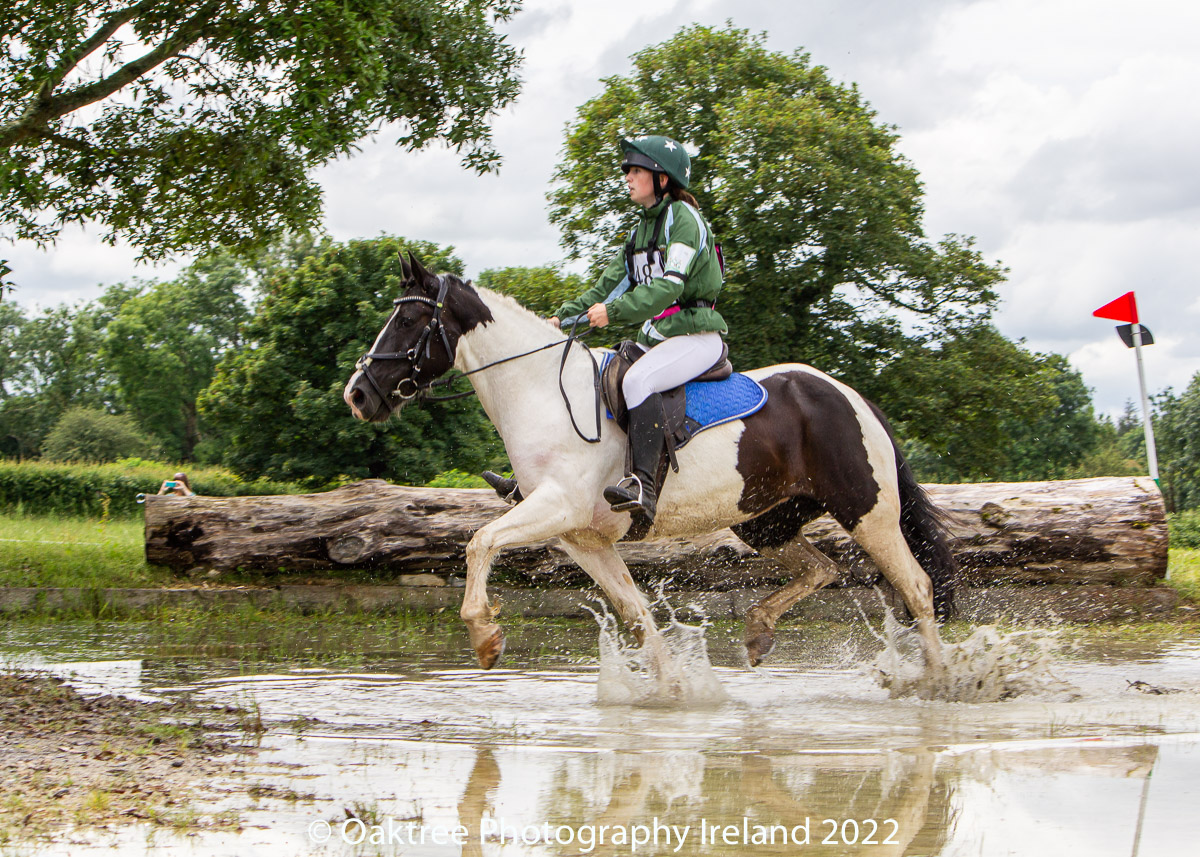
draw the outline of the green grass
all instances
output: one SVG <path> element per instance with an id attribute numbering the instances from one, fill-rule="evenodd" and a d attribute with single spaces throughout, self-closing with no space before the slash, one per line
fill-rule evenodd
<path id="1" fill-rule="evenodd" d="M 144 525 L 140 519 L 116 519 L 107 521 L 69 516 L 0 514 L 0 586 L 54 588 L 74 587 L 95 588 L 141 588 L 202 583 L 177 575 L 168 568 L 147 565 L 144 558 Z M 256 571 L 222 573 L 218 579 L 219 583 L 237 585 L 274 585 L 281 582 L 296 583 L 319 582 L 387 584 L 397 581 L 396 573 L 365 567 L 299 573 Z"/>
<path id="2" fill-rule="evenodd" d="M 1170 552 L 1169 567 L 1169 584 L 1173 587 L 1185 598 L 1194 603 L 1200 603 L 1200 549 L 1172 548 Z"/>
<path id="3" fill-rule="evenodd" d="M 143 527 L 141 520 L 111 520 L 106 522 L 73 517 L 0 515 L 0 586 L 23 587 L 139 587 L 168 585 L 172 579 L 170 572 L 148 566 L 144 560 Z"/>

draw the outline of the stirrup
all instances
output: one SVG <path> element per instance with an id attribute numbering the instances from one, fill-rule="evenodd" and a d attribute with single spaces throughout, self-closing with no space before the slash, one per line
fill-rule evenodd
<path id="1" fill-rule="evenodd" d="M 604 493 L 605 500 L 609 502 L 612 511 L 621 512 L 644 508 L 644 486 L 640 478 L 635 473 L 623 478 L 617 485 L 605 488 Z M 636 494 L 632 489 L 636 483 Z"/>
<path id="2" fill-rule="evenodd" d="M 523 500 L 517 480 L 503 477 L 491 471 L 484 471 L 481 476 L 496 492 L 503 501 L 510 505 L 515 505 Z"/>

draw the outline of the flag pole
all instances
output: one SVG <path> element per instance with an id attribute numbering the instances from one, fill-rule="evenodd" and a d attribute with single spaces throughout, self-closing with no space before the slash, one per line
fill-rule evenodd
<path id="1" fill-rule="evenodd" d="M 1136 355 L 1145 437 L 1147 457 L 1150 475 L 1161 489 L 1154 435 L 1145 378 L 1142 351 L 1142 325 L 1137 322 L 1133 322 L 1131 331 Z"/>

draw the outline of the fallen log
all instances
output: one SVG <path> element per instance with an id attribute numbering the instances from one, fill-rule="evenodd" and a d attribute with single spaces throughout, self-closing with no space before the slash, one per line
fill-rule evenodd
<path id="1" fill-rule="evenodd" d="M 235 498 L 155 496 L 145 498 L 146 561 L 181 571 L 247 569 L 301 571 L 365 566 L 405 574 L 424 572 L 462 574 L 466 541 L 480 527 L 508 508 L 489 490 L 415 488 L 368 480 L 319 494 Z M 953 548 L 970 586 L 997 582 L 1147 585 L 1166 576 L 1167 530 L 1163 500 L 1152 480 L 1141 478 L 1102 478 L 1051 482 L 926 485 L 935 503 L 946 512 Z M 667 539 L 619 545 L 623 558 L 641 576 L 671 576 L 677 584 L 724 589 L 780 579 L 780 570 L 725 530 L 696 539 Z M 506 551 L 497 565 L 504 571 L 539 582 L 559 582 L 581 573 L 559 547 L 547 542 Z M 868 582 L 876 576 L 874 567 L 834 521 L 825 517 L 805 528 L 810 540 L 847 568 L 850 581 Z"/>

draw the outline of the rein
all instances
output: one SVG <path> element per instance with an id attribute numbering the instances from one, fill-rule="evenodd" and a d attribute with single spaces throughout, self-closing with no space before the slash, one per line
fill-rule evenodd
<path id="1" fill-rule="evenodd" d="M 474 389 L 441 397 L 429 394 L 430 389 L 449 386 L 457 381 L 496 366 L 557 347 L 560 343 L 556 342 L 494 361 L 474 369 L 420 384 L 415 380 L 424 359 L 430 356 L 431 340 L 439 334 L 447 354 L 452 360 L 454 352 L 440 316 L 449 286 L 444 277 L 439 277 L 441 284 L 436 301 L 422 296 L 410 296 L 398 298 L 392 302 L 397 310 L 404 303 L 420 302 L 434 308 L 434 314 L 412 348 L 405 352 L 368 352 L 355 364 L 391 414 L 395 409 L 389 400 L 395 395 L 406 402 L 418 398 L 425 401 L 449 401 L 468 397 L 475 394 Z M 591 328 L 577 335 L 578 320 L 570 326 L 559 368 L 559 389 L 576 434 L 587 443 L 599 443 L 601 438 L 602 414 L 601 382 L 599 364 L 590 349 L 585 349 L 592 363 L 596 418 L 595 438 L 585 436 L 577 425 L 562 379 L 571 345 L 591 334 Z M 407 359 L 412 367 L 411 376 L 401 379 L 393 393 L 385 394 L 368 369 L 374 361 Z M 405 382 L 412 385 L 406 393 Z"/>

